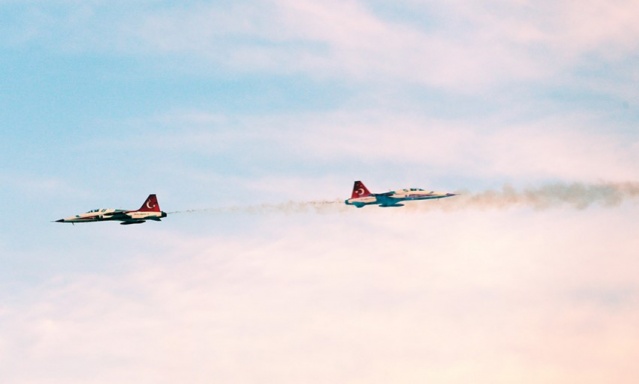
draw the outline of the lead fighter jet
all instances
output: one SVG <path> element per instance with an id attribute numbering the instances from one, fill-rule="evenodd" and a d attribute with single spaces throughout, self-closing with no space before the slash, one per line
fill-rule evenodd
<path id="1" fill-rule="evenodd" d="M 161 221 L 161 218 L 167 217 L 167 213 L 160 210 L 156 195 L 150 194 L 139 210 L 133 210 L 113 209 L 109 208 L 103 209 L 96 209 L 80 214 L 63 219 L 56 220 L 56 222 L 65 223 L 79 223 L 103 221 L 121 221 L 120 225 L 138 224 L 143 223 L 147 220 Z"/>
<path id="2" fill-rule="evenodd" d="M 404 205 L 400 202 L 419 200 L 438 199 L 455 196 L 457 194 L 431 191 L 427 191 L 423 189 L 415 188 L 410 188 L 397 190 L 384 193 L 371 193 L 361 181 L 355 181 L 351 198 L 345 200 L 345 204 L 354 206 L 358 208 L 362 208 L 366 205 L 378 205 L 381 207 L 400 207 Z"/>

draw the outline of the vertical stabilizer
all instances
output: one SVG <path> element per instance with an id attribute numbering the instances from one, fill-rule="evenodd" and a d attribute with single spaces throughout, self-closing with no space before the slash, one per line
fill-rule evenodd
<path id="1" fill-rule="evenodd" d="M 352 194 L 351 198 L 355 198 L 364 197 L 371 195 L 371 193 L 361 181 L 355 181 L 353 188 Z"/>
<path id="2" fill-rule="evenodd" d="M 143 212 L 159 212 L 161 211 L 155 194 L 150 194 L 144 203 L 138 211 Z"/>

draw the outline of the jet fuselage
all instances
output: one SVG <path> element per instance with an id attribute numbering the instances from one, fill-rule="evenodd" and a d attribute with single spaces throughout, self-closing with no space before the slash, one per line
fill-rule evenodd
<path id="1" fill-rule="evenodd" d="M 352 195 L 350 199 L 345 200 L 345 204 L 354 206 L 360 208 L 369 205 L 378 205 L 381 207 L 400 207 L 404 205 L 400 202 L 409 201 L 438 199 L 455 196 L 457 194 L 443 192 L 429 191 L 418 188 L 409 188 L 392 191 L 384 193 L 370 193 L 361 181 L 356 181 L 354 185 Z"/>
<path id="2" fill-rule="evenodd" d="M 167 213 L 160 210 L 156 195 L 151 193 L 140 209 L 136 210 L 128 210 L 108 208 L 96 209 L 62 219 L 56 220 L 56 222 L 65 223 L 82 223 L 104 221 L 121 221 L 121 225 L 136 224 L 144 223 L 146 220 L 161 221 L 161 218 L 167 217 Z"/>

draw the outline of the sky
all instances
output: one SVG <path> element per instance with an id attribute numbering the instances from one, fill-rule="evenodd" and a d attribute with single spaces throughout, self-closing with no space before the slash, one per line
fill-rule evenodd
<path id="1" fill-rule="evenodd" d="M 639 348 L 639 78 L 639 2 L 627 0 L 587 1 L 468 0 L 464 1 L 288 0 L 207 1 L 0 0 L 0 382 L 13 384 L 104 383 L 477 383 L 636 383 Z M 404 208 L 348 207 L 340 203 L 350 195 L 354 180 L 362 180 L 374 193 L 407 187 L 461 193 L 452 199 L 409 203 Z M 96 208 L 136 208 L 153 192 L 168 218 L 131 227 L 109 222 L 80 225 L 57 224 L 51 221 Z"/>

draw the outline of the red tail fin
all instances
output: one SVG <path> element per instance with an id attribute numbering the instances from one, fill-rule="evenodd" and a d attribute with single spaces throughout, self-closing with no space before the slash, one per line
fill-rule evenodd
<path id="1" fill-rule="evenodd" d="M 371 193 L 361 181 L 355 181 L 353 189 L 351 198 L 355 198 L 368 196 L 372 194 Z"/>
<path id="2" fill-rule="evenodd" d="M 155 194 L 150 194 L 144 203 L 138 211 L 145 212 L 159 212 L 161 211 Z"/>

